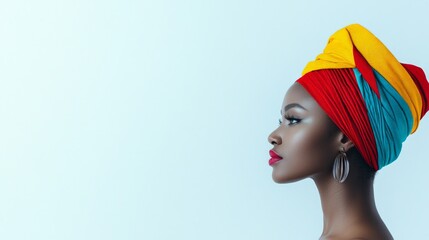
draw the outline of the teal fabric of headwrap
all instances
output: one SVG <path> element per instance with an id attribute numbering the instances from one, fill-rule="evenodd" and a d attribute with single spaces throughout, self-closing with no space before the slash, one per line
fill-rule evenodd
<path id="1" fill-rule="evenodd" d="M 406 139 L 412 129 L 413 119 L 411 112 L 407 104 L 395 89 L 388 83 L 386 79 L 375 70 L 373 70 L 379 92 L 380 98 L 376 95 L 357 68 L 353 68 L 355 75 L 361 93 L 366 105 L 369 119 L 376 142 L 376 146 L 378 155 L 378 165 L 379 169 L 393 162 L 399 155 L 402 148 L 402 144 Z"/>

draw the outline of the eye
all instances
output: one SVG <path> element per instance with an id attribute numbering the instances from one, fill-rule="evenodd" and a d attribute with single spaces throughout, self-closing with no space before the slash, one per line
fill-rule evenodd
<path id="1" fill-rule="evenodd" d="M 286 117 L 285 115 L 285 119 L 289 122 L 288 125 L 293 125 L 297 124 L 302 120 L 298 118 L 291 115 L 287 115 Z"/>
<path id="2" fill-rule="evenodd" d="M 279 125 L 281 125 L 283 123 L 281 119 L 279 117 L 278 122 L 279 120 Z"/>

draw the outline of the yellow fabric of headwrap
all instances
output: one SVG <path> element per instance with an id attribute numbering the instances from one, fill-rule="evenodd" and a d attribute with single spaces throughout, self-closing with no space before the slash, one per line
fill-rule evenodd
<path id="1" fill-rule="evenodd" d="M 311 71 L 325 69 L 354 68 L 356 67 L 353 54 L 353 47 L 355 47 L 362 55 L 373 69 L 383 76 L 390 84 L 402 97 L 409 107 L 414 119 L 412 130 L 412 134 L 417 128 L 421 117 L 422 103 L 422 99 L 418 89 L 413 80 L 407 71 L 380 40 L 364 27 L 358 24 L 353 24 L 339 30 L 330 37 L 327 45 L 322 53 L 318 55 L 314 61 L 309 62 L 302 72 L 302 76 Z"/>

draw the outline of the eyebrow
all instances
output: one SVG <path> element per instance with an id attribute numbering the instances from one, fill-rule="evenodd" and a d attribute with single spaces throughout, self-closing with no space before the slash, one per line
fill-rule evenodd
<path id="1" fill-rule="evenodd" d="M 297 103 L 293 103 L 286 105 L 283 110 L 284 110 L 284 112 L 288 111 L 290 109 L 295 107 L 300 108 L 306 111 L 308 111 L 308 110 L 299 104 Z M 282 110 L 279 112 L 282 113 Z"/>

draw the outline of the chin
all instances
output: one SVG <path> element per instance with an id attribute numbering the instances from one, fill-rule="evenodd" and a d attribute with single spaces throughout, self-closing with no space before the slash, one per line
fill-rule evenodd
<path id="1" fill-rule="evenodd" d="M 307 177 L 290 176 L 284 175 L 286 174 L 280 175 L 275 173 L 275 171 L 273 171 L 272 177 L 273 181 L 280 184 L 285 183 L 291 183 L 299 181 L 306 178 Z"/>

